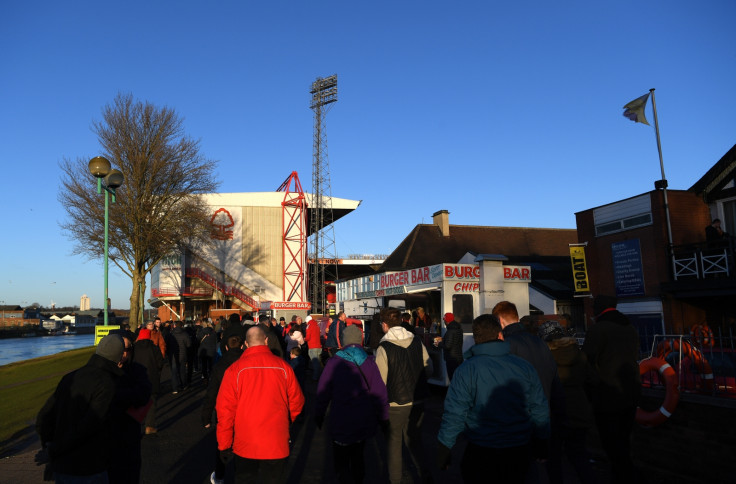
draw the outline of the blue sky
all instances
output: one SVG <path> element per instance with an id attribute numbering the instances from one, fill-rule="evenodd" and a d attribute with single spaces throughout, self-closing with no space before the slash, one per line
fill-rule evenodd
<path id="1" fill-rule="evenodd" d="M 624 119 L 621 106 L 655 88 L 665 168 L 670 188 L 687 189 L 736 142 L 736 33 L 732 27 L 736 6 L 732 0 L 692 1 L 547 2 L 429 1 L 320 2 L 10 1 L 0 5 L 0 158 L 4 183 L 0 194 L 3 234 L 0 256 L 0 300 L 7 304 L 76 305 L 84 292 L 98 308 L 102 298 L 102 257 L 91 260 L 70 255 L 74 243 L 58 229 L 65 216 L 57 201 L 61 173 L 58 163 L 65 158 L 91 158 L 100 152 L 90 127 L 119 91 L 176 110 L 185 120 L 185 132 L 200 140 L 203 154 L 218 161 L 220 192 L 272 191 L 296 169 L 306 190 L 311 184 L 313 112 L 309 108 L 309 87 L 315 78 L 338 74 L 339 99 L 326 117 L 333 196 L 361 200 L 361 207 L 334 226 L 338 254 L 391 252 L 417 223 L 428 223 L 436 210 L 449 209 L 452 224 L 574 228 L 576 212 L 649 191 L 660 174 L 654 129 Z M 113 307 L 127 307 L 131 281 L 112 266 L 109 282 Z"/>

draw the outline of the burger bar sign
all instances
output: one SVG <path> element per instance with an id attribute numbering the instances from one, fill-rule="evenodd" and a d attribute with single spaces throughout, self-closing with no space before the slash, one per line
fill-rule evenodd
<path id="1" fill-rule="evenodd" d="M 480 266 L 472 264 L 440 264 L 398 272 L 381 274 L 379 278 L 379 287 L 376 291 L 386 291 L 387 295 L 391 289 L 407 286 L 422 285 L 434 283 L 458 281 L 451 286 L 455 292 L 478 292 L 480 283 Z M 531 282 L 531 269 L 526 266 L 503 266 L 504 282 Z"/>

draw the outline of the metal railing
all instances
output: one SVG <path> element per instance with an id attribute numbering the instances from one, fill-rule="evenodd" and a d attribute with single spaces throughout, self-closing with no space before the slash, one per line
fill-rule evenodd
<path id="1" fill-rule="evenodd" d="M 719 328 L 714 334 L 711 345 L 699 345 L 688 335 L 665 335 L 661 334 L 647 335 L 640 335 L 642 346 L 650 349 L 642 353 L 642 358 L 654 356 L 662 357 L 677 371 L 680 393 L 696 393 L 729 398 L 736 398 L 736 343 L 732 328 L 725 334 Z M 660 379 L 659 375 L 650 376 L 644 382 L 650 386 L 655 387 L 664 386 L 664 382 Z"/>
<path id="2" fill-rule="evenodd" d="M 694 277 L 698 279 L 713 277 L 732 276 L 734 272 L 734 240 L 730 238 L 717 244 L 709 243 L 693 244 L 673 247 L 672 255 L 673 269 L 673 276 L 676 281 L 682 278 Z"/>

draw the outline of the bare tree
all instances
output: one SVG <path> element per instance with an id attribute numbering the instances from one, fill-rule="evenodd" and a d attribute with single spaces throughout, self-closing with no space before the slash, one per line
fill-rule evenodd
<path id="1" fill-rule="evenodd" d="M 130 303 L 130 320 L 133 324 L 140 321 L 143 295 L 146 288 L 145 277 L 163 257 L 182 248 L 207 242 L 210 210 L 200 195 L 216 191 L 219 184 L 214 175 L 216 161 L 206 159 L 199 151 L 199 141 L 186 136 L 183 131 L 183 119 L 172 109 L 134 100 L 131 94 L 118 94 L 113 103 L 104 107 L 102 121 L 93 122 L 92 130 L 97 134 L 103 155 L 124 174 L 125 182 L 117 189 L 116 202 L 109 208 L 109 259 L 132 279 Z M 102 255 L 104 244 L 104 197 L 96 193 L 96 179 L 88 172 L 88 159 L 79 158 L 74 161 L 66 159 L 60 164 L 63 172 L 58 198 L 69 217 L 60 225 L 68 237 L 76 242 L 73 252 L 94 260 Z"/>

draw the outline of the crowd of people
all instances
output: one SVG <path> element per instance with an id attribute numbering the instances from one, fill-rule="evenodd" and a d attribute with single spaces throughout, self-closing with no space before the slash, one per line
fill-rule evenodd
<path id="1" fill-rule="evenodd" d="M 614 482 L 636 482 L 628 443 L 639 395 L 638 334 L 627 318 L 615 309 L 616 299 L 599 295 L 594 302 L 596 318 L 582 348 L 556 320 L 543 323 L 535 333 L 521 322 L 515 304 L 504 301 L 472 322 L 474 345 L 462 353 L 462 329 L 451 312 L 443 316 L 445 332 L 432 343 L 443 352 L 449 382 L 437 441 L 430 447 L 422 438 L 425 400 L 430 396 L 428 380 L 435 366 L 421 335 L 433 324 L 423 309 L 419 318 L 395 309 L 383 309 L 368 329 L 342 312 L 332 317 L 261 318 L 259 323 L 237 313 L 214 321 L 200 319 L 185 325 L 178 321 L 164 323 L 158 318 L 133 331 L 123 327 L 102 338 L 87 365 L 65 376 L 39 413 L 36 426 L 43 445 L 38 461 L 48 463 L 46 477 L 60 482 L 137 483 L 141 474 L 141 436 L 157 433 L 156 411 L 164 364 L 171 369 L 171 392 L 176 395 L 187 390 L 196 376 L 208 384 L 201 411 L 201 426 L 215 429 L 217 445 L 211 455 L 213 484 L 223 483 L 227 466 L 233 466 L 236 482 L 282 482 L 291 444 L 290 426 L 304 415 L 306 378 L 316 381 L 313 416 L 316 427 L 329 433 L 337 481 L 363 483 L 366 474 L 364 456 L 365 443 L 372 438 L 385 439 L 388 482 L 398 484 L 408 472 L 419 482 L 427 482 L 451 465 L 452 449 L 461 433 L 467 443 L 460 466 L 464 482 L 528 482 L 530 473 L 542 468 L 551 484 L 563 483 L 562 460 L 565 455 L 583 483 L 597 482 L 586 448 L 586 435 L 594 424 L 611 463 Z"/>

